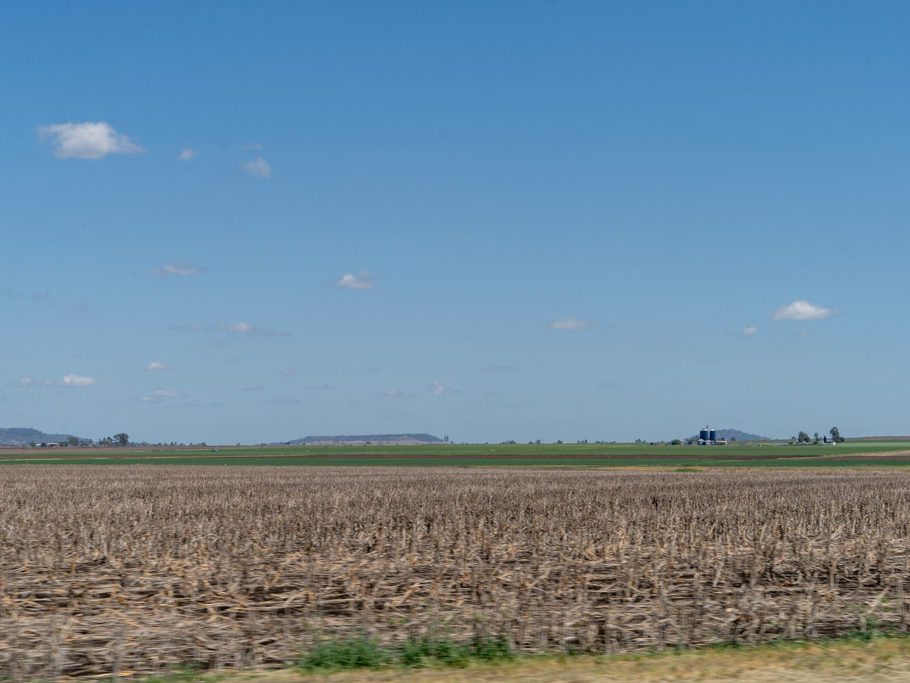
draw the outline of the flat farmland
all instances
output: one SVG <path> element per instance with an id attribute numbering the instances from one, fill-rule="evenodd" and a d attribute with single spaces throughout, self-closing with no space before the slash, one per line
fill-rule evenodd
<path id="1" fill-rule="evenodd" d="M 771 444 L 756 445 L 736 444 L 714 447 L 682 446 L 654 446 L 634 444 L 550 444 L 391 446 L 291 446 L 160 448 L 151 449 L 131 448 L 78 449 L 60 448 L 0 449 L 0 465 L 21 464 L 101 464 L 283 466 L 377 466 L 502 467 L 554 467 L 577 468 L 628 467 L 786 467 L 790 468 L 839 467 L 910 466 L 910 441 L 875 441 L 848 441 L 836 446 L 795 446 Z"/>
<path id="2" fill-rule="evenodd" d="M 700 472 L 358 467 L 137 466 L 8 466 L 0 469 L 0 677 L 52 679 L 154 673 L 187 661 L 209 668 L 283 665 L 319 638 L 365 635 L 387 644 L 438 632 L 462 641 L 482 634 L 500 638 L 520 652 L 612 652 L 834 636 L 874 627 L 907 630 L 910 613 L 910 471 L 729 469 Z"/>

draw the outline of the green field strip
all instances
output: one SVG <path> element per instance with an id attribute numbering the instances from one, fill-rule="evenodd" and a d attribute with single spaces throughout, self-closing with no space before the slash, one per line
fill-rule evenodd
<path id="1" fill-rule="evenodd" d="M 868 457 L 816 458 L 772 457 L 765 459 L 719 459 L 648 457 L 537 457 L 531 458 L 513 457 L 424 457 L 316 456 L 232 456 L 228 457 L 167 455 L 151 457 L 136 456 L 122 457 L 0 458 L 0 465 L 143 465 L 224 466 L 330 466 L 357 467 L 376 466 L 399 467 L 532 467 L 564 468 L 683 467 L 722 467 L 831 468 L 910 467 L 910 458 L 882 458 Z"/>

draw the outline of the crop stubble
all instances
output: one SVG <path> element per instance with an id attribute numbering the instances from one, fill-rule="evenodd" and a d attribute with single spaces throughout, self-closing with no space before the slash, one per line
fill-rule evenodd
<path id="1" fill-rule="evenodd" d="M 694 473 L 363 468 L 26 466 L 2 468 L 0 478 L 0 676 L 58 678 L 117 672 L 156 672 L 189 660 L 210 667 L 286 664 L 312 638 L 367 633 L 387 642 L 435 631 L 463 639 L 479 632 L 508 638 L 518 650 L 586 650 L 611 652 L 725 641 L 758 642 L 778 638 L 833 636 L 875 623 L 906 629 L 910 612 L 907 602 L 910 475 L 899 472 L 734 471 Z"/>

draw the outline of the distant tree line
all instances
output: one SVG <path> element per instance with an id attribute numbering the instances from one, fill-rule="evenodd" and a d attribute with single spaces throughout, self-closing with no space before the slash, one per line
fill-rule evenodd
<path id="1" fill-rule="evenodd" d="M 158 442 L 154 444 L 144 441 L 137 443 L 131 442 L 128 433 L 123 432 L 108 436 L 101 437 L 96 440 L 92 439 L 82 439 L 70 435 L 65 441 L 57 442 L 29 442 L 30 447 L 63 446 L 85 448 L 126 447 L 130 446 L 147 447 L 151 446 L 162 447 L 208 447 L 206 442 L 191 443 L 177 442 Z"/>
<path id="2" fill-rule="evenodd" d="M 791 438 L 791 442 L 795 442 L 798 444 L 807 444 L 811 443 L 816 444 L 820 444 L 821 438 L 817 431 L 811 438 L 806 431 L 799 431 L 797 435 Z M 842 443 L 845 439 L 840 434 L 839 430 L 836 426 L 829 429 L 830 442 L 837 443 Z"/>

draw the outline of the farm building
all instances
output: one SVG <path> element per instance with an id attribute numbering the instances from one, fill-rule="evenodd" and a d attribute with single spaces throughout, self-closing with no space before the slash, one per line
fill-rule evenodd
<path id="1" fill-rule="evenodd" d="M 727 443 L 726 439 L 718 439 L 717 430 L 707 426 L 699 431 L 699 436 L 697 441 L 698 445 L 726 445 Z"/>

